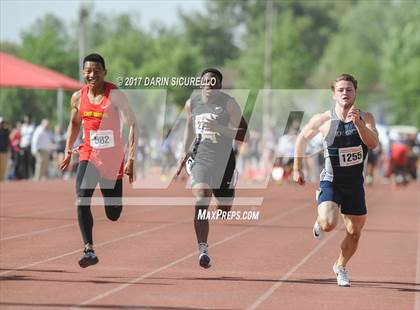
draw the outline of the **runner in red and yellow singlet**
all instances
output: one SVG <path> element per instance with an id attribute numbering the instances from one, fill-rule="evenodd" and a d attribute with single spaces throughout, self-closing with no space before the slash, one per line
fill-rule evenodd
<path id="1" fill-rule="evenodd" d="M 112 104 L 110 100 L 110 96 L 111 90 L 116 89 L 116 85 L 106 82 L 104 83 L 105 91 L 100 103 L 92 103 L 88 98 L 89 86 L 85 85 L 81 90 L 80 117 L 82 119 L 83 135 L 83 142 L 78 149 L 80 161 L 88 161 L 94 165 L 101 173 L 102 177 L 113 180 L 122 179 L 123 175 L 123 160 L 124 154 L 120 134 L 121 128 L 119 112 Z"/>
<path id="2" fill-rule="evenodd" d="M 136 132 L 135 119 L 124 95 L 112 84 L 104 81 L 106 71 L 104 58 L 97 54 L 90 54 L 83 59 L 83 74 L 86 84 L 83 88 L 73 94 L 71 101 L 71 113 L 66 145 L 66 156 L 59 166 L 63 170 L 67 168 L 70 162 L 73 147 L 81 127 L 83 131 L 83 141 L 77 151 L 79 155 L 79 163 L 76 178 L 76 185 L 78 220 L 84 244 L 84 253 L 78 264 L 83 268 L 96 264 L 99 260 L 93 249 L 93 240 L 92 236 L 93 220 L 91 209 L 91 198 L 98 183 L 104 199 L 106 215 L 112 222 L 119 219 L 122 209 L 122 184 L 123 174 L 127 174 L 131 184 L 134 176 L 134 164 L 136 145 Z M 125 156 L 121 140 L 121 130 L 120 115 L 125 125 L 129 126 L 128 149 L 127 159 L 124 165 Z"/>

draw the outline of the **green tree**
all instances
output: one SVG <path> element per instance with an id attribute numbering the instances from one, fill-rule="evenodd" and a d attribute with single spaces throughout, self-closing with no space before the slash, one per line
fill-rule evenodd
<path id="1" fill-rule="evenodd" d="M 92 42 L 88 42 L 90 52 L 98 52 L 103 55 L 106 61 L 108 72 L 108 79 L 115 82 L 117 76 L 129 76 L 137 73 L 142 66 L 149 61 L 151 52 L 150 47 L 152 40 L 151 36 L 142 31 L 133 21 L 133 16 L 126 14 L 122 14 L 111 18 L 99 14 L 93 24 L 100 29 L 104 30 L 107 34 L 106 38 L 102 38 L 102 34 L 91 30 L 90 35 Z M 94 37 L 99 35 L 99 39 Z"/>
<path id="2" fill-rule="evenodd" d="M 392 115 L 391 123 L 395 123 L 415 125 L 420 128 L 420 111 L 419 106 L 420 88 L 420 1 L 408 1 L 398 4 L 395 8 L 392 21 L 389 24 L 389 35 L 383 45 L 383 56 L 381 64 L 382 76 L 385 93 L 389 96 L 390 108 Z"/>
<path id="3" fill-rule="evenodd" d="M 185 35 L 174 30 L 168 29 L 162 27 L 159 32 L 159 36 L 155 37 L 149 48 L 151 52 L 149 61 L 144 64 L 141 69 L 143 75 L 148 76 L 179 77 L 196 77 L 202 69 L 203 58 L 198 48 L 189 46 L 188 41 Z M 193 89 L 185 87 L 170 87 L 166 88 L 169 90 L 169 101 L 182 107 Z"/>
<path id="4" fill-rule="evenodd" d="M 317 87 L 325 87 L 338 75 L 345 72 L 353 74 L 359 80 L 358 103 L 362 108 L 373 109 L 378 106 L 386 113 L 385 117 L 393 123 L 412 124 L 419 124 L 418 100 L 420 92 L 420 85 L 418 75 L 420 71 L 419 54 L 419 12 L 420 8 L 418 0 L 408 0 L 404 1 L 360 1 L 344 14 L 339 25 L 339 31 L 332 36 L 318 67 L 312 79 Z"/>
<path id="5" fill-rule="evenodd" d="M 302 32 L 309 25 L 303 20 L 295 20 L 293 13 L 289 10 L 279 14 L 275 14 L 273 19 L 272 52 L 272 85 L 273 89 L 295 88 L 303 88 L 306 79 L 313 65 L 309 54 L 306 47 L 301 39 Z M 260 89 L 264 87 L 264 53 L 265 45 L 264 36 L 259 32 L 247 37 L 246 46 L 243 50 L 241 57 L 230 65 L 239 69 L 238 82 L 238 86 L 253 89 Z"/>
<path id="6" fill-rule="evenodd" d="M 233 30 L 223 17 L 217 14 L 213 14 L 210 12 L 205 13 L 198 13 L 188 14 L 180 13 L 180 17 L 184 28 L 186 38 L 183 42 L 188 44 L 184 47 L 197 49 L 202 56 L 206 67 L 211 66 L 223 66 L 227 60 L 236 58 L 239 52 L 233 41 Z"/>
<path id="7" fill-rule="evenodd" d="M 20 47 L 17 43 L 5 41 L 6 42 L 0 42 L 0 50 L 3 52 L 14 55 L 17 55 Z"/>
<path id="8" fill-rule="evenodd" d="M 375 100 L 383 100 L 383 98 L 377 99 L 380 88 L 380 59 L 382 51 L 382 44 L 387 35 L 386 25 L 392 12 L 392 7 L 389 2 L 383 1 L 360 1 L 342 16 L 339 26 L 339 31 L 332 36 L 328 45 L 323 55 L 320 59 L 320 63 L 313 77 L 314 84 L 320 88 L 327 88 L 333 79 L 342 73 L 349 73 L 354 75 L 359 82 L 358 95 L 358 102 L 361 107 L 366 108 L 369 104 Z"/>
<path id="9" fill-rule="evenodd" d="M 39 19 L 27 30 L 23 31 L 21 36 L 22 42 L 18 55 L 22 58 L 36 64 L 38 64 L 65 74 L 74 78 L 78 77 L 77 45 L 67 31 L 65 24 L 58 18 L 51 14 L 47 14 L 43 18 Z"/>
<path id="10" fill-rule="evenodd" d="M 153 30 L 148 34 L 133 22 L 133 16 L 129 14 L 122 14 L 112 18 L 99 14 L 90 23 L 99 29 L 107 32 L 107 40 L 100 40 L 102 35 L 98 33 L 89 34 L 90 38 L 90 51 L 96 51 L 102 54 L 107 62 L 108 80 L 115 83 L 118 77 L 150 77 L 195 76 L 202 69 L 203 57 L 197 46 L 191 46 L 188 37 L 185 33 L 157 24 L 153 25 Z M 179 106 L 183 105 L 191 92 L 190 88 L 169 87 L 169 100 Z M 142 84 L 131 88 L 142 88 Z"/>
<path id="11" fill-rule="evenodd" d="M 71 39 L 66 30 L 65 26 L 61 20 L 52 15 L 48 14 L 38 20 L 26 30 L 22 34 L 22 43 L 14 50 L 17 56 L 30 62 L 41 65 L 68 75 L 73 77 L 77 77 L 77 53 L 75 53 Z M 30 114 L 38 121 L 43 118 L 48 118 L 52 120 L 56 120 L 56 101 L 57 96 L 55 91 L 39 90 L 13 89 L 5 89 L 1 91 L 0 102 L 0 108 L 5 117 L 14 121 L 22 118 L 23 114 Z M 69 100 L 70 93 L 65 94 L 65 100 Z"/>
<path id="12" fill-rule="evenodd" d="M 299 26 L 300 41 L 315 64 L 318 59 L 323 53 L 324 49 L 327 45 L 331 34 L 337 32 L 340 19 L 343 14 L 357 2 L 357 0 L 348 0 L 334 1 L 328 0 L 316 1 L 298 0 L 292 1 L 274 0 L 272 14 L 280 16 L 283 14 L 291 14 L 295 23 Z M 266 1 L 240 0 L 220 0 L 218 1 L 209 1 L 207 6 L 210 14 L 220 16 L 233 31 L 243 32 L 243 37 L 245 38 L 250 35 L 256 35 L 264 38 L 264 24 L 266 9 Z"/>

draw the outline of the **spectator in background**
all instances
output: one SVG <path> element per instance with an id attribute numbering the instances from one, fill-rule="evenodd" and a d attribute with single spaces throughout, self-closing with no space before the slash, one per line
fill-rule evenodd
<path id="1" fill-rule="evenodd" d="M 36 128 L 32 138 L 31 145 L 31 153 L 36 157 L 36 162 L 34 180 L 38 181 L 42 178 L 48 178 L 48 170 L 50 159 L 51 152 L 55 147 L 53 140 L 52 133 L 48 130 L 49 122 L 47 119 L 43 119 L 40 124 Z"/>
<path id="2" fill-rule="evenodd" d="M 264 173 L 265 176 L 264 179 L 269 175 L 271 174 L 271 172 L 273 164 L 276 151 L 277 140 L 277 136 L 275 128 L 271 127 L 265 135 L 263 132 L 263 144 L 262 161 Z"/>
<path id="3" fill-rule="evenodd" d="M 408 175 L 412 180 L 416 180 L 417 178 L 417 165 L 419 149 L 418 150 L 419 145 L 419 141 L 417 141 L 417 134 L 411 134 L 408 136 L 407 143 L 409 148 L 408 157 Z"/>
<path id="4" fill-rule="evenodd" d="M 382 138 L 380 142 L 381 144 L 381 153 L 379 157 L 379 161 L 378 166 L 380 175 L 382 178 L 382 182 L 383 184 L 387 184 L 390 182 L 392 170 L 391 172 L 391 140 L 390 133 L 389 129 L 384 129 L 385 133 Z"/>
<path id="5" fill-rule="evenodd" d="M 402 139 L 394 141 L 391 146 L 391 166 L 392 178 L 395 185 L 406 185 L 408 181 L 407 177 L 408 167 L 408 158 L 409 148 L 406 142 Z"/>
<path id="6" fill-rule="evenodd" d="M 33 175 L 34 159 L 31 153 L 31 143 L 33 134 L 35 129 L 35 125 L 32 122 L 31 116 L 24 116 L 23 124 L 21 128 L 20 151 L 19 157 L 18 178 L 21 179 L 28 179 Z"/>
<path id="7" fill-rule="evenodd" d="M 321 171 L 320 167 L 324 166 L 323 159 L 323 141 L 322 134 L 318 134 L 308 143 L 307 147 L 303 161 L 308 182 L 317 182 L 319 175 Z M 322 159 L 321 164 L 319 158 L 321 154 Z"/>
<path id="8" fill-rule="evenodd" d="M 139 172 L 138 170 L 139 175 L 138 175 L 141 179 L 145 178 L 145 166 L 147 158 L 148 158 L 147 153 L 149 142 L 149 135 L 147 130 L 144 126 L 140 126 L 139 128 L 138 141 L 138 147 L 137 158 L 138 166 Z"/>
<path id="9" fill-rule="evenodd" d="M 374 176 L 378 160 L 382 152 L 381 144 L 379 143 L 377 147 L 374 149 L 369 149 L 368 152 L 367 160 L 366 173 L 366 184 L 368 185 L 372 185 L 374 181 Z"/>
<path id="10" fill-rule="evenodd" d="M 8 163 L 10 155 L 10 151 L 9 153 L 10 147 L 10 125 L 7 121 L 0 118 L 0 182 L 4 181 L 6 179 L 8 167 Z"/>
<path id="11" fill-rule="evenodd" d="M 250 136 L 248 144 L 247 143 L 248 148 L 248 152 L 246 158 L 246 162 L 253 168 L 258 169 L 259 167 L 260 160 L 261 156 L 260 152 L 261 136 L 257 131 L 252 130 L 251 132 L 250 130 Z"/>
<path id="12" fill-rule="evenodd" d="M 20 150 L 19 144 L 20 142 L 21 134 L 20 132 L 22 123 L 18 121 L 15 126 L 11 131 L 10 135 L 11 151 L 12 166 L 11 167 L 10 179 L 16 179 L 17 177 L 17 173 L 18 161 Z"/>
<path id="13" fill-rule="evenodd" d="M 298 135 L 298 131 L 297 127 L 292 126 L 286 134 L 280 137 L 278 142 L 277 149 L 277 154 L 281 161 L 280 163 L 284 170 L 283 178 L 287 180 L 291 174 L 293 166 L 295 146 L 296 140 Z"/>
<path id="14" fill-rule="evenodd" d="M 420 131 L 417 132 L 416 137 L 415 143 L 413 147 L 413 153 L 415 154 L 416 158 L 416 180 L 420 179 Z"/>
<path id="15" fill-rule="evenodd" d="M 54 167 L 57 167 L 59 163 L 61 163 L 64 159 L 64 154 L 66 142 L 66 138 L 64 134 L 63 135 L 60 126 L 56 125 L 54 128 L 54 134 L 53 138 L 55 146 L 53 157 L 54 157 L 54 163 L 55 161 Z M 55 176 L 60 176 L 65 173 L 60 171 L 61 170 L 56 170 L 54 173 Z"/>
<path id="16" fill-rule="evenodd" d="M 265 163 L 261 161 L 262 155 L 262 138 L 260 132 L 255 130 L 251 130 L 249 134 L 249 138 L 248 143 L 242 143 L 238 141 L 235 141 L 240 156 L 237 156 L 237 162 L 236 167 L 239 173 L 245 177 L 246 179 L 254 181 L 265 180 Z M 269 156 L 266 152 L 264 156 Z"/>
<path id="17" fill-rule="evenodd" d="M 175 147 L 173 139 L 173 134 L 172 136 L 168 130 L 168 132 L 167 136 L 164 140 L 161 145 L 160 152 L 161 150 L 161 180 L 165 182 L 168 178 L 169 173 L 172 167 L 174 167 L 177 163 L 177 161 L 175 155 L 175 150 L 174 152 Z"/>

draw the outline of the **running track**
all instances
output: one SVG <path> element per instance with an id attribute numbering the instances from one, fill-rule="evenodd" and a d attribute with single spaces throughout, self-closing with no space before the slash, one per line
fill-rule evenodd
<path id="1" fill-rule="evenodd" d="M 319 241 L 312 240 L 311 229 L 315 217 L 314 198 L 314 186 L 271 185 L 265 190 L 239 191 L 238 196 L 264 196 L 263 206 L 253 208 L 260 211 L 260 219 L 256 221 L 211 221 L 209 242 L 213 266 L 206 271 L 198 267 L 195 237 L 192 224 L 193 210 L 192 206 L 126 206 L 119 221 L 115 223 L 105 220 L 103 206 L 94 207 L 94 239 L 100 264 L 84 270 L 78 267 L 77 261 L 81 254 L 81 243 L 74 204 L 73 181 L 4 183 L 0 185 L 1 212 L 0 247 L 0 309 L 66 309 L 70 308 L 123 309 L 338 309 L 381 309 L 420 310 L 420 218 L 419 183 L 395 191 L 388 185 L 378 185 L 367 190 L 369 217 L 358 251 L 348 267 L 352 288 L 338 288 L 331 270 L 344 232 L 342 226 Z M 191 196 L 182 183 L 173 183 L 167 191 L 126 189 L 127 196 Z M 239 206 L 235 210 L 250 210 L 252 207 Z"/>

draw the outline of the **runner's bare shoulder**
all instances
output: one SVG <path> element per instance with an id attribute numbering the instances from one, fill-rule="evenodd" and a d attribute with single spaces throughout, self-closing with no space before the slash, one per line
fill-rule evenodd
<path id="1" fill-rule="evenodd" d="M 310 123 L 312 123 L 315 128 L 319 128 L 324 125 L 328 123 L 330 121 L 331 117 L 330 111 L 326 111 L 322 113 L 315 114 L 310 121 Z"/>
<path id="2" fill-rule="evenodd" d="M 77 110 L 79 110 L 80 107 L 81 91 L 80 89 L 72 94 L 71 101 L 71 108 L 73 108 Z"/>
<path id="3" fill-rule="evenodd" d="M 325 111 L 325 112 L 314 115 L 310 122 L 311 123 L 311 127 L 314 131 L 319 132 L 320 132 L 325 136 L 329 129 L 330 125 L 331 115 L 330 111 Z"/>

